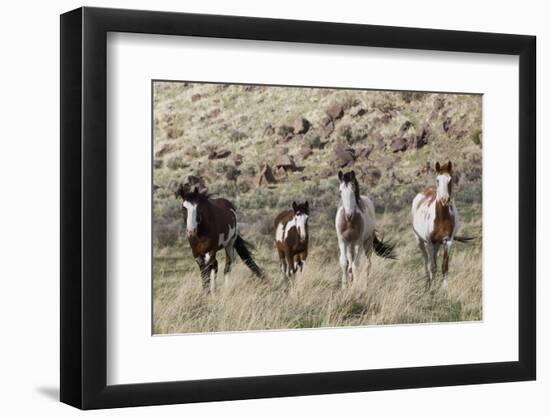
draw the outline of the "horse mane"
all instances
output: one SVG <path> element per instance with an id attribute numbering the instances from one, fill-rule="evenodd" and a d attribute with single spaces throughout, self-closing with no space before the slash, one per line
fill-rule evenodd
<path id="1" fill-rule="evenodd" d="M 363 206 L 361 196 L 359 185 L 359 183 L 356 177 L 353 179 L 354 183 L 354 191 L 356 203 L 358 207 L 362 210 Z"/>

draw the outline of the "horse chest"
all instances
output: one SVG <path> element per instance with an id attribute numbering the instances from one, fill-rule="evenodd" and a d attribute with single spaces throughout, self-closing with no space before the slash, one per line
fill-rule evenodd
<path id="1" fill-rule="evenodd" d="M 344 219 L 340 222 L 340 233 L 343 238 L 348 241 L 355 241 L 360 239 L 364 234 L 364 224 L 362 220 L 360 215 L 356 214 L 350 219 L 352 220 Z"/>
<path id="2" fill-rule="evenodd" d="M 438 204 L 436 206 L 434 222 L 433 223 L 433 228 L 430 237 L 433 243 L 441 242 L 452 237 L 455 226 L 455 217 L 454 212 L 451 206 L 443 207 Z"/>

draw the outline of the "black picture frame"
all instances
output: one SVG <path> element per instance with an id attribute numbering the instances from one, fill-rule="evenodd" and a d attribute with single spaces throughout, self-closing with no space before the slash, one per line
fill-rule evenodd
<path id="1" fill-rule="evenodd" d="M 61 374 L 61 401 L 79 408 L 87 409 L 291 396 L 533 380 L 536 375 L 536 38 L 532 36 L 348 24 L 195 14 L 94 8 L 84 7 L 61 15 L 61 260 Z M 519 361 L 488 363 L 247 377 L 108 386 L 106 382 L 107 368 L 107 284 L 107 180 L 106 41 L 108 32 L 120 32 L 328 44 L 514 55 L 519 56 L 519 293 Z"/>

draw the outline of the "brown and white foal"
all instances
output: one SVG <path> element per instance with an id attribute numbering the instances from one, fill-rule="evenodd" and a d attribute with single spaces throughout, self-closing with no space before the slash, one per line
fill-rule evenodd
<path id="1" fill-rule="evenodd" d="M 213 198 L 204 192 L 200 192 L 196 186 L 193 192 L 189 192 L 181 185 L 176 192 L 176 196 L 182 199 L 183 214 L 186 225 L 186 233 L 194 257 L 200 269 L 203 287 L 205 291 L 214 293 L 218 268 L 216 257 L 216 252 L 224 248 L 226 256 L 224 271 L 225 283 L 227 284 L 232 264 L 235 259 L 235 251 L 256 276 L 264 278 L 263 272 L 254 261 L 245 241 L 239 234 L 236 210 L 232 203 L 222 198 Z"/>
<path id="2" fill-rule="evenodd" d="M 277 215 L 274 222 L 276 233 L 276 245 L 280 261 L 280 266 L 282 274 L 289 277 L 295 273 L 299 267 L 301 273 L 304 267 L 308 252 L 308 241 L 309 239 L 308 230 L 309 205 L 307 201 L 305 203 L 299 204 L 292 202 L 292 210 L 285 210 Z"/>
<path id="3" fill-rule="evenodd" d="M 437 269 L 437 256 L 439 249 L 443 245 L 443 254 L 442 271 L 443 279 L 442 286 L 446 289 L 450 254 L 453 240 L 457 240 L 457 234 L 459 227 L 458 213 L 455 205 L 451 198 L 452 194 L 452 162 L 450 161 L 442 167 L 438 161 L 436 165 L 436 188 L 429 188 L 417 195 L 414 199 L 412 205 L 412 216 L 413 228 L 421 253 L 423 257 L 428 289 L 430 288 L 434 280 Z"/>

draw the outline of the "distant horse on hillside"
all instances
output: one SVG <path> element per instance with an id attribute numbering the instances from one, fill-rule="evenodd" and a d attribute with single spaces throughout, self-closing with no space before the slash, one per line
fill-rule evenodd
<path id="1" fill-rule="evenodd" d="M 340 253 L 340 263 L 342 270 L 342 287 L 346 286 L 348 280 L 352 283 L 357 273 L 357 267 L 361 250 L 365 253 L 367 261 L 367 278 L 370 272 L 372 249 L 380 257 L 395 259 L 394 245 L 382 242 L 377 235 L 375 225 L 375 213 L 374 206 L 369 197 L 362 195 L 354 171 L 346 173 L 339 171 L 338 176 L 340 183 L 341 202 L 336 213 L 335 223 Z"/>
<path id="2" fill-rule="evenodd" d="M 437 269 L 436 259 L 440 246 L 443 245 L 443 261 L 442 266 L 443 288 L 447 287 L 447 278 L 449 266 L 449 259 L 453 240 L 465 242 L 473 238 L 462 237 L 456 236 L 460 226 L 457 208 L 451 198 L 452 192 L 452 162 L 448 161 L 443 167 L 437 161 L 436 166 L 436 176 L 437 188 L 429 188 L 417 194 L 412 203 L 412 218 L 413 228 L 424 262 L 424 266 L 427 279 L 426 289 L 431 288 Z"/>
<path id="3" fill-rule="evenodd" d="M 218 265 L 215 253 L 223 248 L 226 255 L 224 271 L 225 283 L 228 284 L 229 275 L 235 258 L 235 251 L 256 276 L 263 278 L 265 274 L 255 262 L 252 256 L 247 243 L 239 234 L 236 211 L 235 207 L 228 200 L 221 198 L 214 198 L 205 192 L 200 192 L 196 186 L 190 193 L 185 187 L 181 186 L 176 190 L 176 197 L 182 199 L 183 214 L 186 225 L 187 237 L 194 257 L 200 269 L 203 288 L 206 292 L 214 293 L 216 285 L 216 278 L 218 270 Z"/>
<path id="4" fill-rule="evenodd" d="M 280 266 L 282 274 L 289 277 L 295 273 L 299 267 L 301 273 L 302 272 L 308 252 L 308 241 L 309 237 L 308 230 L 309 205 L 307 201 L 302 204 L 292 203 L 292 210 L 285 210 L 277 215 L 274 222 L 276 233 L 276 245 L 280 261 Z"/>

